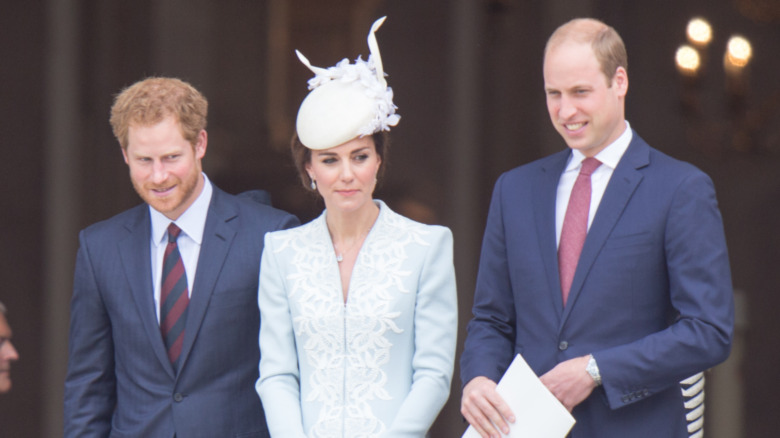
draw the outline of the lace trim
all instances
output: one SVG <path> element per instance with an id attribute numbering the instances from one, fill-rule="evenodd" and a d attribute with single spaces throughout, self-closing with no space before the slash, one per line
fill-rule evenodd
<path id="1" fill-rule="evenodd" d="M 370 403 L 375 400 L 391 400 L 386 388 L 388 374 L 381 368 L 389 362 L 392 345 L 385 334 L 404 332 L 394 321 L 401 313 L 392 310 L 397 295 L 413 292 L 405 289 L 403 279 L 411 273 L 402 267 L 407 257 L 407 246 L 412 243 L 428 245 L 424 238 L 429 232 L 423 227 L 396 214 L 384 207 L 376 224 L 367 237 L 354 268 L 347 302 L 344 306 L 335 257 L 323 215 L 308 225 L 292 230 L 278 241 L 277 251 L 293 250 L 292 273 L 287 278 L 293 281 L 289 296 L 300 312 L 293 317 L 295 336 L 305 352 L 304 359 L 313 371 L 301 379 L 307 379 L 312 391 L 302 395 L 304 402 L 317 402 L 323 404 L 310 431 L 310 437 L 350 436 L 355 437 L 377 437 L 388 428 L 373 412 Z"/>

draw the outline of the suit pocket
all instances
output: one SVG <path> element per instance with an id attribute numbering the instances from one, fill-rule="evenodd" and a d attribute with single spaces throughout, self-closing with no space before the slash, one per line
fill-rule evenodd
<path id="1" fill-rule="evenodd" d="M 237 288 L 220 291 L 215 291 L 211 297 L 210 306 L 222 308 L 241 306 L 250 306 L 257 307 L 257 289 Z"/>
<path id="2" fill-rule="evenodd" d="M 616 249 L 632 247 L 651 246 L 653 243 L 653 239 L 650 232 L 644 232 L 625 234 L 619 234 L 611 235 L 607 240 L 605 244 L 606 247 L 613 250 Z"/>

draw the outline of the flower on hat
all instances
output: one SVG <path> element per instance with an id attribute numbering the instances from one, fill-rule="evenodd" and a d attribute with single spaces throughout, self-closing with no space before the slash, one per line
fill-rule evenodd
<path id="1" fill-rule="evenodd" d="M 306 57 L 296 50 L 297 57 L 316 75 L 308 81 L 308 87 L 312 92 L 302 104 L 298 116 L 297 126 L 299 137 L 305 146 L 315 149 L 322 149 L 340 144 L 330 144 L 339 141 L 345 141 L 358 136 L 371 135 L 380 131 L 389 131 L 391 126 L 397 126 L 401 116 L 395 113 L 397 108 L 393 103 L 393 91 L 387 84 L 376 39 L 374 34 L 384 21 L 385 16 L 373 23 L 368 39 L 371 52 L 366 62 L 359 55 L 354 64 L 345 58 L 333 66 L 326 69 L 312 66 Z M 353 105 L 346 105 L 334 101 L 343 99 L 354 101 L 361 100 Z M 329 88 L 329 91 L 314 92 L 321 88 Z M 327 118 L 329 123 L 323 123 L 323 118 Z M 355 90 L 361 90 L 356 98 Z M 342 111 L 335 115 L 333 111 Z"/>

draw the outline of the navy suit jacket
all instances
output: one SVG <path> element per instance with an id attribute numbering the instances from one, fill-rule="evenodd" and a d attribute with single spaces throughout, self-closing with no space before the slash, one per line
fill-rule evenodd
<path id="1" fill-rule="evenodd" d="M 253 387 L 258 377 L 259 349 L 257 341 L 259 318 L 257 299 L 260 258 L 266 232 L 298 225 L 298 220 L 293 216 L 249 199 L 232 196 L 215 187 L 208 211 L 186 324 L 179 371 L 175 372 L 167 357 L 156 316 L 150 258 L 150 218 L 148 205 L 143 204 L 80 232 L 72 299 L 68 371 L 65 384 L 65 437 L 268 437 L 263 408 Z"/>
<path id="2" fill-rule="evenodd" d="M 483 242 L 473 309 L 461 365 L 463 384 L 480 375 L 498 381 L 516 354 L 521 354 L 539 377 L 564 360 L 590 354 L 595 357 L 604 383 L 572 412 L 577 421 L 571 437 L 687 437 L 683 402 L 678 381 L 727 359 L 733 332 L 733 297 L 725 237 L 711 178 L 693 166 L 674 159 L 652 148 L 634 132 L 633 139 L 612 175 L 592 223 L 582 251 L 566 306 L 562 302 L 558 267 L 555 222 L 556 196 L 559 179 L 571 154 L 569 149 L 504 173 L 495 185 Z"/>

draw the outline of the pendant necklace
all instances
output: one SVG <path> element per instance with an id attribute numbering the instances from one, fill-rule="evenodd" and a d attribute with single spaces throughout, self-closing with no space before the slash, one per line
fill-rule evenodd
<path id="1" fill-rule="evenodd" d="M 369 229 L 370 230 L 370 226 L 367 231 L 363 233 L 354 241 L 352 245 L 344 251 L 338 252 L 338 251 L 334 242 L 334 248 L 336 251 L 336 259 L 338 263 L 340 263 L 344 260 L 343 255 L 344 254 L 352 250 L 358 243 L 363 241 L 368 233 Z"/>

